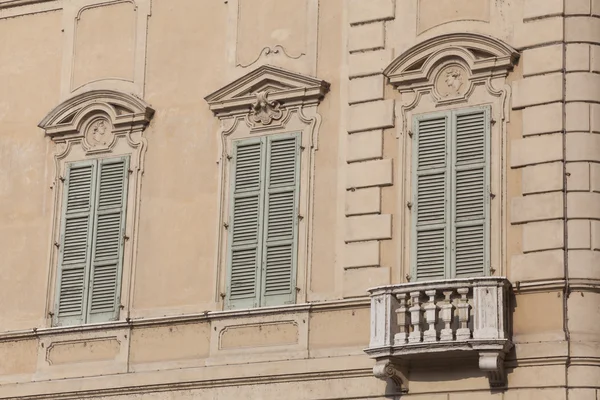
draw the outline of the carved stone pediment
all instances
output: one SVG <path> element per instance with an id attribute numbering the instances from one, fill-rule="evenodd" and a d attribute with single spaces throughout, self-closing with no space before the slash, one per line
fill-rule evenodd
<path id="1" fill-rule="evenodd" d="M 90 135 L 87 139 L 91 142 L 105 143 L 113 133 L 123 130 L 142 130 L 147 126 L 155 111 L 142 100 L 132 95 L 109 90 L 93 90 L 73 97 L 62 103 L 54 109 L 42 120 L 38 126 L 45 130 L 46 134 L 52 138 L 68 135 Z"/>
<path id="2" fill-rule="evenodd" d="M 384 73 L 393 85 L 401 90 L 405 88 L 412 88 L 429 83 L 438 85 L 441 81 L 444 85 L 440 87 L 441 97 L 446 93 L 462 95 L 461 90 L 466 90 L 468 80 L 486 77 L 506 75 L 517 61 L 519 56 L 516 50 L 495 38 L 483 35 L 468 33 L 453 33 L 432 38 L 416 45 L 404 52 L 385 69 Z M 454 64 L 444 71 L 440 71 L 439 64 Z M 463 89 L 458 85 L 462 82 Z"/>
<path id="3" fill-rule="evenodd" d="M 219 117 L 240 114 L 252 113 L 253 119 L 257 122 L 269 123 L 280 116 L 279 107 L 284 106 L 318 104 L 329 89 L 329 83 L 315 78 L 268 65 L 264 65 L 247 74 L 209 95 L 205 99 L 209 104 L 210 109 Z"/>

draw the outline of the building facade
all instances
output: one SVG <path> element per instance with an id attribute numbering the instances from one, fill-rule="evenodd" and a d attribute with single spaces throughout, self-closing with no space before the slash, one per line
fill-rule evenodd
<path id="1" fill-rule="evenodd" d="M 598 400 L 600 389 L 600 0 L 0 0 L 0 399 L 88 399 L 123 400 L 260 399 L 319 400 L 408 398 L 418 400 L 493 399 Z"/>

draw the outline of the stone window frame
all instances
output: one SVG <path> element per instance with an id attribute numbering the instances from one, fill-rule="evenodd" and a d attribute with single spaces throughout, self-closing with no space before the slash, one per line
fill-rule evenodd
<path id="1" fill-rule="evenodd" d="M 154 110 L 142 100 L 132 95 L 110 90 L 93 90 L 75 96 L 63 102 L 49 113 L 38 126 L 45 131 L 45 135 L 51 143 L 54 172 L 50 186 L 53 196 L 51 247 L 49 258 L 47 294 L 46 295 L 47 326 L 52 326 L 54 321 L 58 266 L 61 220 L 66 169 L 69 163 L 104 158 L 129 157 L 129 176 L 128 180 L 125 227 L 125 236 L 122 265 L 120 314 L 117 321 L 122 321 L 129 317 L 130 307 L 133 297 L 133 282 L 136 268 L 141 186 L 147 142 L 143 134 L 154 114 Z M 94 137 L 94 124 L 101 120 L 107 128 L 102 138 Z"/>
<path id="2" fill-rule="evenodd" d="M 213 274 L 215 278 L 214 301 L 224 310 L 226 306 L 228 224 L 229 218 L 231 162 L 234 141 L 260 136 L 299 132 L 301 139 L 299 214 L 297 237 L 296 284 L 296 304 L 306 303 L 312 256 L 313 193 L 315 162 L 315 153 L 318 149 L 318 137 L 322 118 L 317 111 L 320 102 L 329 90 L 330 84 L 319 79 L 269 65 L 263 65 L 205 97 L 210 109 L 218 119 L 220 126 L 216 133 L 219 147 L 217 161 L 219 171 L 218 208 L 216 225 L 217 242 L 216 257 Z M 276 307 L 288 307 L 294 305 L 290 304 Z"/>
<path id="3" fill-rule="evenodd" d="M 506 275 L 507 193 L 506 183 L 507 159 L 507 127 L 510 117 L 511 86 L 508 81 L 509 74 L 518 61 L 520 55 L 514 48 L 493 37 L 472 33 L 453 33 L 430 38 L 408 49 L 393 61 L 383 72 L 389 83 L 397 90 L 396 103 L 397 132 L 399 161 L 396 165 L 397 176 L 404 177 L 402 185 L 398 185 L 397 217 L 399 221 L 394 228 L 400 244 L 397 248 L 397 269 L 399 282 L 411 281 L 412 239 L 411 235 L 412 215 L 410 208 L 412 196 L 412 129 L 414 116 L 481 106 L 489 106 L 491 111 L 490 144 L 491 149 L 490 172 L 490 191 L 491 195 L 489 215 L 490 221 L 490 275 Z"/>

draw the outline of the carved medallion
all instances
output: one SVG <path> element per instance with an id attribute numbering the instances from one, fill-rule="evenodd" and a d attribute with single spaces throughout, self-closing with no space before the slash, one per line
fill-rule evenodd
<path id="1" fill-rule="evenodd" d="M 436 81 L 436 90 L 442 99 L 460 97 L 465 94 L 469 87 L 468 76 L 465 70 L 461 66 L 453 65 L 443 69 L 439 74 Z"/>
<path id="2" fill-rule="evenodd" d="M 89 124 L 85 136 L 86 141 L 92 150 L 99 149 L 108 148 L 114 139 L 114 134 L 112 130 L 112 126 L 110 122 L 105 118 L 97 118 Z"/>
<path id="3" fill-rule="evenodd" d="M 264 125 L 268 125 L 274 120 L 279 120 L 283 114 L 280 108 L 280 103 L 276 101 L 269 101 L 267 97 L 268 93 L 267 91 L 263 92 L 256 93 L 256 101 L 252 104 L 251 119 L 256 123 L 260 123 Z"/>

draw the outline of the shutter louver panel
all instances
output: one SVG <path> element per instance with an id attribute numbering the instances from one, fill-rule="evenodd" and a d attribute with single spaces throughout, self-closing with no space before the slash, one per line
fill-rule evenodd
<path id="1" fill-rule="evenodd" d="M 120 298 L 120 287 L 122 255 L 128 170 L 128 158 L 122 158 L 99 160 L 99 176 L 97 186 L 97 192 L 96 213 L 94 229 L 92 267 L 90 283 L 89 322 L 102 322 L 118 318 Z"/>
<path id="2" fill-rule="evenodd" d="M 267 139 L 268 153 L 267 157 L 266 224 L 266 237 L 263 250 L 263 304 L 268 306 L 295 302 L 295 266 L 297 207 L 297 199 L 299 168 L 299 138 L 296 134 Z"/>
<path id="3" fill-rule="evenodd" d="M 228 303 L 230 308 L 242 308 L 258 306 L 258 287 L 260 258 L 261 222 L 262 215 L 261 202 L 262 198 L 261 189 L 263 170 L 263 145 L 258 139 L 242 143 L 238 142 L 235 147 L 235 162 L 233 173 L 232 191 L 233 198 L 232 203 L 230 228 L 229 255 Z"/>
<path id="4" fill-rule="evenodd" d="M 417 120 L 415 129 L 417 133 L 414 157 L 416 161 L 414 166 L 416 173 L 413 191 L 415 195 L 414 210 L 413 234 L 415 238 L 413 248 L 416 280 L 433 279 L 440 279 L 445 277 L 447 268 L 447 254 L 449 234 L 447 227 L 448 203 L 448 167 L 447 163 L 448 129 L 448 115 L 443 115 L 430 118 Z"/>
<path id="5" fill-rule="evenodd" d="M 90 243 L 92 224 L 92 209 L 94 201 L 95 175 L 95 162 L 82 162 L 69 164 L 65 183 L 61 232 L 61 239 L 59 255 L 58 281 L 55 325 L 70 325 L 84 323 L 85 315 L 87 287 L 86 277 L 90 255 Z"/>
<path id="6" fill-rule="evenodd" d="M 487 210 L 486 163 L 487 158 L 486 149 L 487 128 L 489 121 L 486 109 L 479 109 L 475 111 L 456 112 L 454 117 L 455 147 L 455 156 L 453 168 L 454 196 L 453 223 L 454 249 L 454 271 L 456 277 L 462 277 L 477 276 L 485 274 L 486 262 L 486 219 Z"/>

